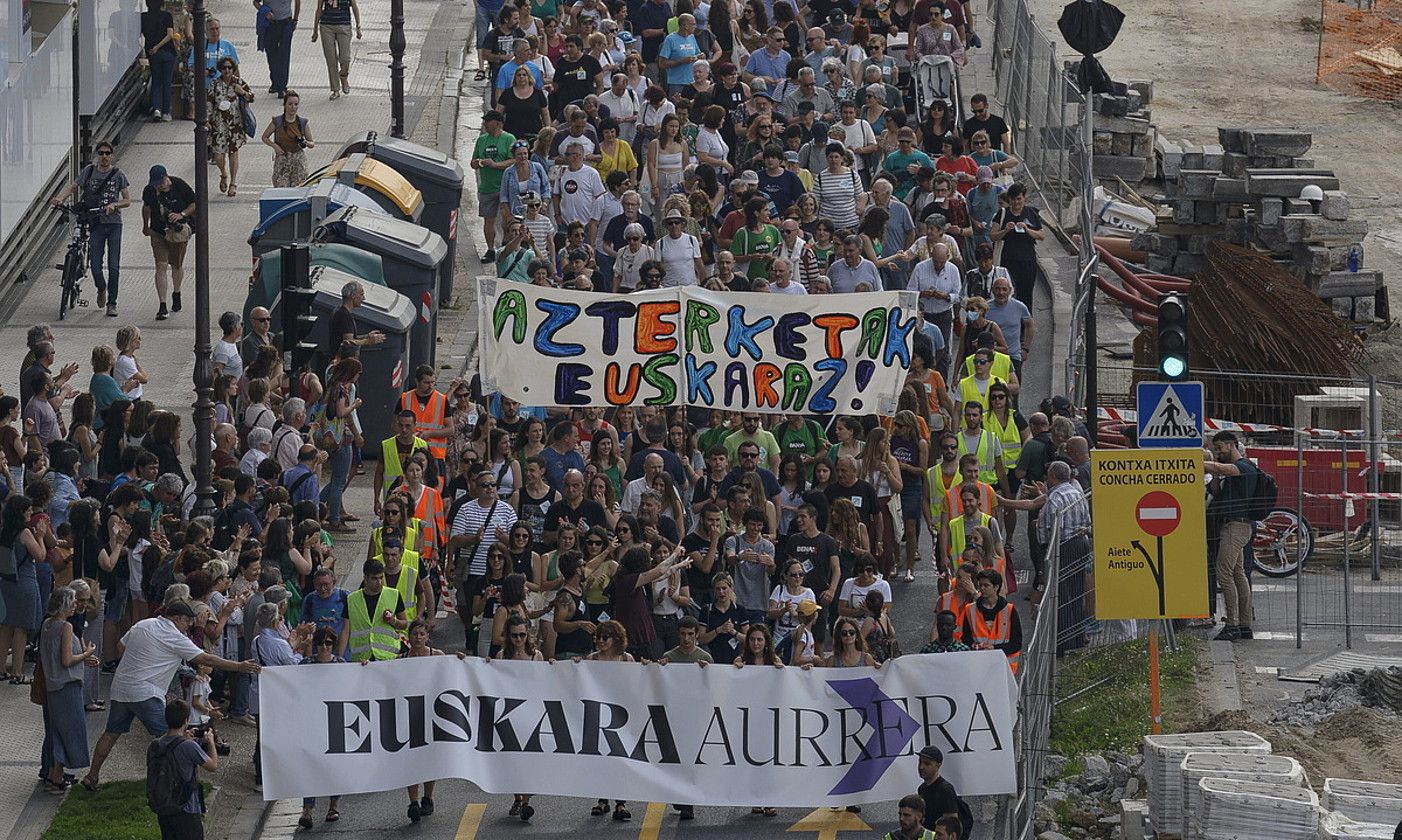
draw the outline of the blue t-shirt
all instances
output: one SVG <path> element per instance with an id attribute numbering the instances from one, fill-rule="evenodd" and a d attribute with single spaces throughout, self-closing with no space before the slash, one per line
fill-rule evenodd
<path id="1" fill-rule="evenodd" d="M 574 469 L 583 472 L 585 468 L 584 460 L 578 451 L 572 450 L 562 455 L 551 446 L 547 446 L 540 454 L 546 465 L 545 478 L 548 484 L 557 491 L 563 492 L 563 481 L 565 473 L 569 470 Z"/>
<path id="2" fill-rule="evenodd" d="M 683 58 L 699 54 L 700 50 L 694 35 L 683 36 L 678 33 L 671 33 L 664 40 L 658 57 L 669 59 Z M 687 85 L 693 80 L 692 64 L 681 64 L 666 69 L 667 83 L 671 85 Z"/>
<path id="3" fill-rule="evenodd" d="M 339 635 L 347 619 L 348 599 L 348 592 L 338 586 L 329 598 L 323 599 L 313 590 L 304 596 L 301 606 L 301 621 L 314 623 L 318 629 L 325 627 Z"/>
<path id="4" fill-rule="evenodd" d="M 766 169 L 759 173 L 759 190 L 769 197 L 777 209 L 777 215 L 782 215 L 806 191 L 799 177 L 794 173 L 787 170 L 782 170 L 778 176 L 770 176 Z"/>
<path id="5" fill-rule="evenodd" d="M 502 64 L 496 77 L 495 86 L 499 91 L 512 86 L 515 73 L 522 65 L 513 58 Z M 527 62 L 523 65 L 529 69 L 534 79 L 536 88 L 541 90 L 544 86 L 544 77 L 540 68 L 535 62 Z"/>

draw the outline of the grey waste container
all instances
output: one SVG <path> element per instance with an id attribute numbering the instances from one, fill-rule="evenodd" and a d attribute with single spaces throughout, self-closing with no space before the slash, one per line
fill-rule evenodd
<path id="1" fill-rule="evenodd" d="M 388 287 L 364 283 L 365 301 L 353 311 L 361 331 L 379 330 L 387 336 L 382 344 L 362 346 L 359 357 L 363 367 L 357 394 L 364 402 L 357 412 L 367 443 L 365 457 L 378 457 L 378 450 L 374 444 L 386 437 L 403 388 L 412 371 L 410 359 L 409 340 L 416 318 L 415 309 L 410 299 Z M 326 348 L 332 316 L 341 303 L 341 290 L 345 283 L 361 279 L 354 275 L 324 266 L 312 266 L 310 282 L 316 293 L 312 308 L 318 319 L 310 339 Z"/>
<path id="2" fill-rule="evenodd" d="M 447 253 L 447 246 L 442 237 L 422 226 L 383 215 L 363 211 L 355 207 L 345 207 L 327 217 L 318 228 L 315 237 L 318 241 L 348 244 L 382 257 L 386 282 L 389 287 L 409 298 L 417 312 L 411 335 L 410 348 L 411 370 L 419 364 L 434 365 L 437 316 L 436 280 L 439 268 Z"/>
<path id="3" fill-rule="evenodd" d="M 374 198 L 364 192 L 332 180 L 323 180 L 312 184 L 287 188 L 270 188 L 263 191 L 259 199 L 259 223 L 250 234 L 248 241 L 255 257 L 278 250 L 284 245 L 308 242 L 313 231 L 328 215 L 344 206 L 357 206 L 374 213 L 384 212 Z"/>
<path id="4" fill-rule="evenodd" d="M 453 290 L 458 219 L 464 185 L 464 170 L 458 162 L 439 151 L 406 140 L 383 135 L 371 131 L 354 138 L 343 147 L 337 156 L 343 158 L 355 153 L 361 153 L 372 159 L 389 164 L 422 193 L 424 205 L 419 223 L 444 237 L 449 250 L 439 272 L 439 303 L 445 305 L 451 302 Z"/>

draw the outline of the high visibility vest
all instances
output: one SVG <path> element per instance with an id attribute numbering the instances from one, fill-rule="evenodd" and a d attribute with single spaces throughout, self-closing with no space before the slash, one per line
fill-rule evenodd
<path id="1" fill-rule="evenodd" d="M 994 358 L 989 371 L 990 376 L 1006 382 L 1012 369 L 1011 355 L 994 350 Z M 970 354 L 965 360 L 963 379 L 974 375 L 974 355 Z"/>
<path id="2" fill-rule="evenodd" d="M 946 483 L 942 465 L 938 464 L 926 470 L 926 498 L 932 520 L 937 526 L 946 510 L 953 510 L 947 506 L 946 498 L 950 489 L 959 486 L 960 480 L 958 471 Z"/>
<path id="3" fill-rule="evenodd" d="M 402 546 L 405 551 L 418 551 L 418 542 L 419 528 L 417 519 L 410 518 L 409 522 L 406 526 Z M 372 530 L 370 538 L 371 552 L 374 559 L 382 560 L 383 550 L 383 527 L 379 527 Z"/>
<path id="4" fill-rule="evenodd" d="M 442 495 L 438 490 L 430 486 L 426 486 L 415 504 L 414 517 L 419 523 L 421 537 L 416 548 L 425 561 L 432 561 L 437 555 L 437 550 L 442 544 L 442 538 L 445 532 L 444 512 L 445 508 Z"/>
<path id="5" fill-rule="evenodd" d="M 401 394 L 399 409 L 412 411 L 415 416 L 415 434 L 422 435 L 428 431 L 438 431 L 446 426 L 447 397 L 437 390 L 433 390 L 426 405 L 421 403 L 415 391 L 411 390 Z M 446 458 L 447 439 L 435 438 L 427 442 L 431 457 L 440 461 Z"/>
<path id="6" fill-rule="evenodd" d="M 962 641 L 963 621 L 966 607 L 970 602 L 961 601 L 957 596 L 957 591 L 952 588 L 938 597 L 935 609 L 936 614 L 948 610 L 956 616 L 956 622 L 953 637 L 955 641 Z"/>
<path id="7" fill-rule="evenodd" d="M 348 651 L 351 661 L 361 662 L 365 661 L 395 659 L 399 656 L 400 644 L 398 631 L 384 621 L 382 615 L 385 610 L 396 613 L 401 602 L 399 590 L 385 586 L 380 592 L 375 616 L 369 615 L 364 590 L 357 590 L 350 595 L 348 601 L 349 634 Z"/>
<path id="8" fill-rule="evenodd" d="M 995 645 L 1007 643 L 1010 638 L 1013 607 L 1009 602 L 997 614 L 991 623 L 984 619 L 975 601 L 965 607 L 966 620 L 972 630 L 973 639 L 968 642 L 972 645 L 983 643 Z M 1020 661 L 1020 651 L 1007 654 L 1009 665 L 1014 675 L 1017 674 Z"/>
<path id="9" fill-rule="evenodd" d="M 996 494 L 991 485 L 983 481 L 976 481 L 979 492 L 978 507 L 981 512 L 990 514 L 997 506 Z M 959 494 L 962 483 L 954 483 L 946 491 L 945 509 L 951 512 L 962 510 Z"/>
<path id="10" fill-rule="evenodd" d="M 1010 407 L 1008 413 L 1008 420 L 1006 426 L 999 423 L 996 413 L 992 411 L 987 411 L 984 416 L 984 427 L 995 435 L 1002 445 L 1004 465 L 1010 469 L 1016 465 L 1022 446 L 1022 439 L 1021 430 L 1017 428 L 1015 413 Z"/>
<path id="11" fill-rule="evenodd" d="M 934 832 L 930 830 L 922 828 L 917 840 L 934 840 L 936 836 Z M 884 840 L 904 840 L 903 836 L 899 838 L 895 832 L 889 832 L 885 835 Z"/>
<path id="12" fill-rule="evenodd" d="M 417 552 L 409 550 L 401 550 L 401 566 L 398 578 L 394 588 L 399 594 L 401 602 L 404 606 L 404 617 L 411 622 L 417 616 L 417 594 L 421 559 Z"/>
<path id="13" fill-rule="evenodd" d="M 978 459 L 980 468 L 978 476 L 979 480 L 990 485 L 998 483 L 999 479 L 996 472 L 990 452 L 994 435 L 989 429 L 983 427 L 977 448 L 972 454 L 976 454 Z M 956 434 L 958 441 L 958 453 L 960 457 L 970 453 L 964 432 L 960 430 Z"/>
<path id="14" fill-rule="evenodd" d="M 403 470 L 397 447 L 397 438 L 393 436 L 382 441 L 383 486 L 378 490 L 383 494 L 392 484 L 394 479 L 402 476 Z M 415 436 L 411 453 L 420 449 L 429 450 L 428 442 Z"/>
<path id="15" fill-rule="evenodd" d="M 957 565 L 958 559 L 967 545 L 966 518 L 961 515 L 950 520 L 950 556 L 951 564 Z M 979 512 L 974 526 L 990 527 L 992 517 L 987 513 Z"/>
<path id="16" fill-rule="evenodd" d="M 1006 383 L 1006 380 L 996 376 L 990 375 L 981 393 L 973 376 L 965 376 L 959 380 L 959 401 L 961 405 L 973 402 L 982 405 L 986 417 L 990 409 L 990 405 L 988 397 L 988 391 L 993 384 Z"/>

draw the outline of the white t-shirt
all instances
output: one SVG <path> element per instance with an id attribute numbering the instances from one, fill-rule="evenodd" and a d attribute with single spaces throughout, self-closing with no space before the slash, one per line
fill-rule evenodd
<path id="1" fill-rule="evenodd" d="M 769 292 L 777 294 L 798 295 L 806 295 L 807 291 L 800 283 L 791 278 L 787 286 L 782 286 L 771 282 L 768 286 Z"/>
<path id="2" fill-rule="evenodd" d="M 117 356 L 114 366 L 113 376 L 119 387 L 137 373 L 137 366 L 133 357 L 123 354 Z M 125 397 L 134 402 L 142 397 L 143 387 L 138 385 L 126 392 Z"/>
<path id="3" fill-rule="evenodd" d="M 622 213 L 621 199 L 610 192 L 606 191 L 595 199 L 590 212 L 590 220 L 597 222 L 595 237 L 591 244 L 597 249 L 601 248 L 603 243 L 603 234 L 612 219 Z"/>
<path id="4" fill-rule="evenodd" d="M 718 131 L 714 131 L 704 128 L 699 131 L 696 141 L 696 150 L 698 154 L 704 153 L 714 158 L 725 160 L 729 153 L 729 147 Z"/>
<path id="5" fill-rule="evenodd" d="M 606 191 L 597 170 L 586 165 L 574 172 L 565 168 L 561 172 L 557 189 L 560 202 L 560 214 L 565 224 L 574 221 L 578 221 L 587 225 L 595 199 Z"/>
<path id="6" fill-rule="evenodd" d="M 875 134 L 869 122 L 864 119 L 858 118 L 850 126 L 840 122 L 844 130 L 844 136 L 841 141 L 848 150 L 853 152 L 854 161 L 851 167 L 855 170 L 864 170 L 865 162 L 862 155 L 856 152 L 856 149 L 871 145 L 876 143 Z"/>
<path id="7" fill-rule="evenodd" d="M 172 621 L 162 617 L 143 619 L 133 625 L 121 639 L 125 651 L 111 683 L 110 697 L 113 701 L 135 703 L 154 698 L 164 698 L 175 674 L 182 663 L 198 656 L 205 652 L 178 629 Z"/>
<path id="8" fill-rule="evenodd" d="M 774 588 L 770 595 L 770 600 L 786 606 L 791 603 L 796 604 L 800 601 L 805 600 L 818 601 L 811 588 L 805 587 L 797 594 L 790 593 L 786 585 L 780 584 Z M 792 614 L 786 612 L 778 618 L 776 625 L 776 634 L 786 634 L 792 631 L 798 624 L 796 611 Z"/>
<path id="9" fill-rule="evenodd" d="M 600 104 L 607 107 L 612 118 L 620 121 L 619 132 L 619 138 L 631 143 L 635 135 L 636 129 L 636 123 L 624 123 L 621 119 L 638 115 L 640 106 L 639 100 L 634 92 L 625 88 L 624 92 L 620 95 L 615 95 L 611 87 L 599 96 Z"/>
<path id="10" fill-rule="evenodd" d="M 232 375 L 236 381 L 243 376 L 243 363 L 239 348 L 236 344 L 221 340 L 215 342 L 212 351 L 212 364 L 222 365 L 222 373 Z"/>
<path id="11" fill-rule="evenodd" d="M 654 246 L 657 259 L 664 264 L 663 287 L 694 286 L 697 282 L 695 260 L 701 258 L 701 250 L 697 238 L 689 234 L 682 234 L 680 238 L 674 239 L 669 236 L 664 236 L 658 239 Z"/>
<path id="12" fill-rule="evenodd" d="M 864 586 L 856 583 L 856 578 L 848 578 L 843 582 L 838 596 L 840 601 L 847 604 L 851 607 L 859 607 L 863 605 L 867 593 L 871 591 L 880 591 L 885 599 L 885 604 L 889 605 L 893 603 L 892 592 L 888 581 L 878 577 L 871 585 Z"/>

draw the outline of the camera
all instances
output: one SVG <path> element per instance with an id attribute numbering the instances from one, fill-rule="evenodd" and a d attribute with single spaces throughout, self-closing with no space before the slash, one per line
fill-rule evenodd
<path id="1" fill-rule="evenodd" d="M 203 724 L 201 725 L 193 726 L 189 728 L 190 735 L 195 739 L 202 741 L 207 733 L 215 732 L 211 724 Z M 219 739 L 216 731 L 214 734 L 216 753 L 220 756 L 228 756 L 231 752 L 231 748 L 229 744 Z"/>
<path id="2" fill-rule="evenodd" d="M 294 139 L 301 148 L 305 149 L 307 145 L 307 141 L 305 137 L 301 135 L 297 135 Z"/>

